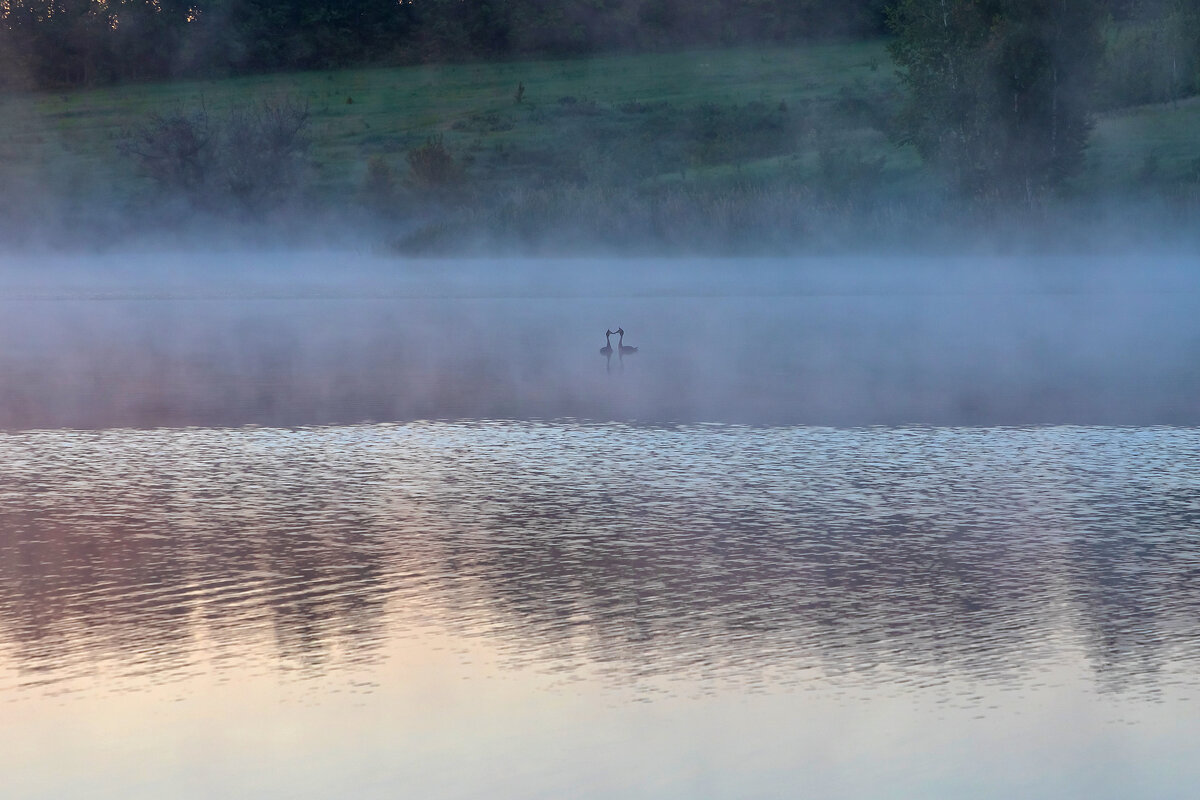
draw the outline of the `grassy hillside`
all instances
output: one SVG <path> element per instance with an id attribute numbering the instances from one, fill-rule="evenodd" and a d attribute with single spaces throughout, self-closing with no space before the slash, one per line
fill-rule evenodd
<path id="1" fill-rule="evenodd" d="M 1138 106 L 1104 113 L 1098 116 L 1091 138 L 1086 169 L 1079 182 L 1082 187 L 1096 190 L 1142 185 L 1200 182 L 1200 96 L 1176 102 Z"/>
<path id="2" fill-rule="evenodd" d="M 119 153 L 119 142 L 151 115 L 205 111 L 214 119 L 234 108 L 286 98 L 309 108 L 310 170 L 305 183 L 309 200 L 343 206 L 363 199 L 369 163 L 401 187 L 409 186 L 407 153 L 433 137 L 441 137 L 476 198 L 527 189 L 557 192 L 532 199 L 522 194 L 515 214 L 538 214 L 568 201 L 586 215 L 599 207 L 597 187 L 627 204 L 640 192 L 664 190 L 740 191 L 785 190 L 796 203 L 811 205 L 813 190 L 840 208 L 853 191 L 911 196 L 929 182 L 914 152 L 888 141 L 889 121 L 901 99 L 901 88 L 882 42 L 732 49 L 601 57 L 576 60 L 471 64 L 281 74 L 197 82 L 152 83 L 68 92 L 0 95 L 0 214 L 29 207 L 35 198 L 54 198 L 89 209 L 102 204 L 115 212 L 148 196 L 149 184 L 132 159 Z M 1084 172 L 1075 180 L 1075 192 L 1085 196 L 1124 192 L 1134 187 L 1194 184 L 1200 177 L 1200 99 L 1110 111 L 1098 117 Z M 693 217 L 729 212 L 728 226 L 776 212 L 777 199 L 759 194 L 741 211 L 713 195 Z M 483 221 L 499 228 L 509 225 L 502 217 Z"/>
<path id="3" fill-rule="evenodd" d="M 912 167 L 913 157 L 890 146 L 862 110 L 869 104 L 885 104 L 899 91 L 882 43 L 858 43 L 794 48 L 719 50 L 567 60 L 299 73 L 212 81 L 130 85 L 86 91 L 8 96 L 0 100 L 0 155 L 11 170 L 54 186 L 99 175 L 103 181 L 130 180 L 129 166 L 116 155 L 115 141 L 149 114 L 206 109 L 212 114 L 262 98 L 292 97 L 307 102 L 312 115 L 312 151 L 319 188 L 339 192 L 353 191 L 361 181 L 369 158 L 382 155 L 404 170 L 403 152 L 438 133 L 475 176 L 486 178 L 559 167 L 568 159 L 619 159 L 669 144 L 681 152 L 662 152 L 661 170 L 638 165 L 642 177 L 679 173 L 679 165 L 701 172 L 722 166 L 748 167 L 758 160 L 814 153 L 822 134 L 857 143 L 896 166 Z M 786 130 L 771 142 L 730 143 L 741 131 L 740 115 L 766 124 L 783 103 L 779 125 Z M 514 101 L 519 83 L 526 87 L 521 104 Z M 708 105 L 709 119 L 696 110 Z"/>

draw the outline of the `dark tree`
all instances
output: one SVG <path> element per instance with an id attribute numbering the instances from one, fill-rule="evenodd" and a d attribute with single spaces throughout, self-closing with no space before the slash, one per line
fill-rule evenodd
<path id="1" fill-rule="evenodd" d="M 152 114 L 144 124 L 128 132 L 119 147 L 156 186 L 162 199 L 186 203 L 193 207 L 225 212 L 259 214 L 298 198 L 306 165 L 310 116 L 307 104 L 288 98 L 231 109 L 222 118 L 212 119 L 205 110 L 166 116 Z"/>
<path id="2" fill-rule="evenodd" d="M 12 85 L 17 71 L 43 86 L 98 83 L 121 80 L 413 62 L 557 55 L 681 46 L 793 41 L 828 36 L 879 35 L 884 0 L 0 0 L 0 67 L 18 60 L 17 70 L 5 68 L 0 85 Z"/>
<path id="3" fill-rule="evenodd" d="M 891 11 L 889 22 L 897 37 L 890 48 L 909 91 L 909 102 L 898 127 L 902 141 L 914 144 L 926 161 L 943 169 L 959 188 L 974 195 L 1028 198 L 1059 184 L 1080 167 L 1091 123 L 1089 117 L 1092 83 L 1102 51 L 1099 30 L 1102 8 L 1093 0 L 901 0 Z"/>

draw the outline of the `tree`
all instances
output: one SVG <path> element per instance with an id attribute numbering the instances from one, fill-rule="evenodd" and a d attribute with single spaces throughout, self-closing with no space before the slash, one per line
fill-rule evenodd
<path id="1" fill-rule="evenodd" d="M 306 166 L 310 113 L 307 104 L 287 97 L 232 109 L 221 118 L 212 119 L 204 108 L 194 112 L 150 116 L 145 123 L 128 132 L 118 146 L 156 186 L 163 198 L 217 210 L 234 210 L 238 213 L 260 214 L 296 199 Z"/>
<path id="2" fill-rule="evenodd" d="M 1046 189 L 1056 187 L 1080 167 L 1091 123 L 1089 114 L 1092 84 L 1102 50 L 1100 36 L 1101 6 L 1093 0 L 900 0 L 889 13 L 889 24 L 897 36 L 889 48 L 909 91 L 909 101 L 898 127 L 900 141 L 913 144 L 926 161 L 945 171 L 955 185 L 969 194 L 1029 199 Z"/>
<path id="3" fill-rule="evenodd" d="M 22 77 L 39 86 L 94 84 L 124 80 L 364 65 L 536 55 L 570 55 L 613 50 L 797 40 L 829 36 L 877 35 L 880 31 L 881 7 L 889 0 L 0 0 L 0 86 L 15 85 L 16 61 Z"/>

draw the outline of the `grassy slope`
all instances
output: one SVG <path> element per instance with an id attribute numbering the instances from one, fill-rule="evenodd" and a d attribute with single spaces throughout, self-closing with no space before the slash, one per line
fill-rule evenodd
<path id="1" fill-rule="evenodd" d="M 152 113 L 206 108 L 212 113 L 259 98 L 287 96 L 306 99 L 313 114 L 313 150 L 318 190 L 336 196 L 358 191 L 369 157 L 381 156 L 402 173 L 405 151 L 438 133 L 478 180 L 511 181 L 578 168 L 590 179 L 616 172 L 623 181 L 695 180 L 726 175 L 777 175 L 790 169 L 801 175 L 814 170 L 820 148 L 850 146 L 858 157 L 883 159 L 885 174 L 903 180 L 919 171 L 915 155 L 889 144 L 879 127 L 900 91 L 882 42 L 597 57 L 579 60 L 452 65 L 267 75 L 213 81 L 142 84 L 80 91 L 0 96 L 0 176 L 8 186 L 48 189 L 55 194 L 85 193 L 90 184 L 134 193 L 139 185 L 129 163 L 115 154 L 120 134 Z M 1110 112 L 1100 116 L 1080 188 L 1089 191 L 1126 185 L 1152 173 L 1158 181 L 1196 172 L 1200 154 L 1200 100 Z M 767 124 L 782 100 L 787 122 L 766 140 L 754 139 L 755 124 Z M 705 121 L 695 114 L 703 103 L 726 109 L 725 116 Z M 525 85 L 524 103 L 516 105 L 513 96 L 519 82 Z M 863 117 L 862 108 L 882 107 L 874 119 Z M 718 139 L 716 148 L 697 144 L 707 135 Z"/>
<path id="2" fill-rule="evenodd" d="M 1134 107 L 1103 114 L 1097 118 L 1087 157 L 1087 166 L 1081 180 L 1084 187 L 1124 186 L 1133 183 L 1160 180 L 1200 180 L 1200 96 L 1176 102 Z"/>
<path id="3" fill-rule="evenodd" d="M 0 157 L 19 173 L 60 187 L 82 172 L 107 182 L 127 179 L 127 166 L 114 156 L 116 139 L 150 113 L 205 108 L 212 113 L 258 98 L 288 96 L 306 99 L 313 114 L 313 156 L 319 170 L 318 183 L 328 189 L 347 191 L 359 185 L 368 159 L 375 154 L 389 157 L 397 168 L 404 168 L 403 152 L 433 134 L 441 134 L 454 152 L 474 159 L 475 173 L 502 169 L 492 154 L 507 148 L 532 153 L 586 148 L 596 137 L 596 128 L 628 128 L 614 134 L 645 134 L 633 127 L 639 115 L 618 112 L 623 103 L 670 104 L 670 112 L 704 104 L 743 105 L 757 101 L 775 107 L 782 101 L 804 118 L 802 129 L 821 127 L 820 113 L 843 92 L 871 94 L 896 90 L 896 83 L 882 45 L 876 42 L 796 48 L 744 49 L 601 57 L 581 60 L 431 66 L 268 75 L 212 81 L 145 84 L 80 91 L 14 96 L 0 99 Z M 888 146 L 877 131 L 849 131 L 900 164 L 913 159 Z M 519 82 L 526 86 L 524 102 L 518 106 L 513 96 Z M 795 147 L 802 153 L 808 144 L 802 135 Z M 561 98 L 576 98 L 575 105 L 560 103 Z"/>

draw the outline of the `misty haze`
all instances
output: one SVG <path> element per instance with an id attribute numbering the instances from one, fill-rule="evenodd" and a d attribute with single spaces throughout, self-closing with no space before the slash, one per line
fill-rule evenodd
<path id="1" fill-rule="evenodd" d="M 1039 797 L 1194 798 L 1200 785 L 1200 329 L 1200 10 L 1185 0 L 604 1 L 0 0 L 0 796 L 16 798 Z"/>

